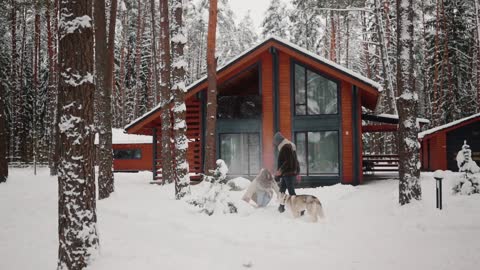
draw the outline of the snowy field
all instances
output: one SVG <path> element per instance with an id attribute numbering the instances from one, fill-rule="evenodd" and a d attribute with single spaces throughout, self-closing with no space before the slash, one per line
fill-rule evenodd
<path id="1" fill-rule="evenodd" d="M 254 209 L 240 200 L 243 191 L 231 193 L 242 205 L 238 215 L 215 215 L 210 217 L 197 213 L 195 209 L 184 202 L 174 200 L 174 189 L 172 185 L 156 186 L 148 184 L 152 175 L 148 173 L 116 174 L 116 191 L 111 198 L 98 202 L 98 226 L 101 244 L 100 255 L 90 268 L 95 270 L 152 269 L 220 269 L 296 269 L 436 269 L 479 269 L 480 261 L 480 196 L 451 196 L 448 181 L 444 185 L 444 211 L 435 210 L 435 183 L 430 174 L 422 174 L 423 201 L 403 207 L 398 207 L 398 182 L 394 180 L 373 182 L 357 187 L 339 185 L 322 188 L 296 190 L 300 194 L 306 193 L 318 196 L 324 205 L 327 219 L 319 223 L 308 222 L 305 218 L 293 219 L 286 213 L 278 214 L 276 201 L 264 209 Z M 35 178 L 31 169 L 12 169 L 8 184 L 0 184 L 0 270 L 29 269 L 55 269 L 57 254 L 57 178 L 48 177 L 48 169 L 41 169 Z M 192 186 L 192 192 L 198 191 L 198 186 Z"/>

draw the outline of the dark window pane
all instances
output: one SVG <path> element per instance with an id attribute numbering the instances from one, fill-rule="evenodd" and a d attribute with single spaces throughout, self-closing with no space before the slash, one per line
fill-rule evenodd
<path id="1" fill-rule="evenodd" d="M 141 159 L 141 150 L 139 149 L 114 149 L 113 151 L 113 155 L 114 159 Z"/>
<path id="2" fill-rule="evenodd" d="M 295 110 L 296 115 L 306 115 L 306 105 L 296 105 L 296 112 Z"/>
<path id="3" fill-rule="evenodd" d="M 261 96 L 255 95 L 257 96 L 218 96 L 217 118 L 222 119 L 240 119 L 257 118 L 261 116 L 262 106 Z"/>
<path id="4" fill-rule="evenodd" d="M 259 135 L 257 134 L 249 134 L 249 161 L 250 163 L 249 174 L 257 174 L 260 170 L 260 159 L 259 161 L 260 155 L 260 142 Z"/>
<path id="5" fill-rule="evenodd" d="M 297 156 L 300 166 L 300 170 L 301 174 L 307 174 L 307 165 L 306 160 L 307 162 L 306 155 L 306 133 L 296 133 L 296 143 L 295 141 L 296 147 Z"/>
<path id="6" fill-rule="evenodd" d="M 338 141 L 338 131 L 328 131 L 326 132 L 308 132 L 308 168 L 310 174 L 339 174 L 339 164 Z"/>
<path id="7" fill-rule="evenodd" d="M 294 80 L 295 84 L 295 104 L 305 104 L 305 68 L 301 66 L 297 65 L 295 65 L 295 76 Z"/>
<path id="8" fill-rule="evenodd" d="M 220 158 L 224 160 L 229 168 L 229 174 L 236 175 L 245 175 L 254 174 L 259 171 L 260 161 L 260 152 L 259 134 L 220 134 Z"/>
<path id="9" fill-rule="evenodd" d="M 337 86 L 335 82 L 331 81 L 320 75 L 311 71 L 307 71 L 307 106 L 308 114 L 314 115 L 315 114 L 333 114 L 337 113 Z"/>

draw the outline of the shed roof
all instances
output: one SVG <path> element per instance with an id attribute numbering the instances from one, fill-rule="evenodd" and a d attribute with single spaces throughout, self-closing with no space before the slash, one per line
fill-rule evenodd
<path id="1" fill-rule="evenodd" d="M 467 117 L 453 121 L 444 125 L 438 126 L 428 130 L 421 132 L 418 134 L 418 138 L 422 139 L 428 136 L 441 131 L 445 131 L 445 132 L 470 123 L 480 120 L 480 113 L 478 113 Z"/>
<path id="2" fill-rule="evenodd" d="M 344 67 L 336 63 L 318 55 L 290 42 L 274 36 L 267 38 L 248 49 L 217 69 L 217 73 L 220 78 L 222 73 L 238 63 L 249 57 L 258 57 L 259 55 L 272 47 L 274 47 L 287 54 L 294 54 L 303 56 L 315 61 L 320 64 L 333 71 L 342 74 L 343 78 L 347 79 L 352 82 L 352 84 L 357 85 L 360 89 L 370 93 L 376 97 L 365 106 L 373 110 L 376 105 L 379 93 L 382 89 L 380 84 L 358 73 Z M 125 130 L 130 133 L 134 133 L 143 125 L 142 123 L 148 122 L 157 117 L 165 103 L 161 103 L 143 115 L 133 121 L 125 127 Z M 187 86 L 187 92 L 186 99 L 206 87 L 207 81 L 207 75 Z"/>
<path id="3" fill-rule="evenodd" d="M 113 130 L 112 128 L 112 144 L 151 144 L 152 142 L 152 136 L 144 135 L 128 134 L 122 129 L 118 129 L 114 128 Z M 95 135 L 95 144 L 99 144 L 99 137 L 97 132 Z"/>

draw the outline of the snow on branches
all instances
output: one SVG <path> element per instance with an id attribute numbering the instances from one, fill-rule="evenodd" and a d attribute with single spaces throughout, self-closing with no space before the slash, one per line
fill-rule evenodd
<path id="1" fill-rule="evenodd" d="M 216 169 L 213 171 L 211 176 L 204 175 L 204 180 L 201 184 L 202 188 L 198 196 L 197 196 L 187 201 L 189 203 L 200 208 L 200 212 L 208 215 L 212 215 L 215 213 L 221 213 L 225 214 L 230 213 L 238 213 L 238 208 L 235 204 L 233 199 L 229 195 L 230 187 L 226 183 L 226 177 L 229 169 L 223 160 L 220 159 L 216 161 Z"/>
<path id="2" fill-rule="evenodd" d="M 455 194 L 470 195 L 476 193 L 480 193 L 480 167 L 476 163 L 471 157 L 471 150 L 469 146 L 465 140 L 462 148 L 458 153 L 456 158 L 458 167 L 459 167 L 459 172 L 464 172 L 461 176 L 455 180 L 453 187 L 453 193 Z"/>

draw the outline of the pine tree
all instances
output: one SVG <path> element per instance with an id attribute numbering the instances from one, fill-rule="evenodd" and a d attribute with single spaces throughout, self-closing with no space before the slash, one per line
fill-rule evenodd
<path id="1" fill-rule="evenodd" d="M 217 98 L 217 84 L 216 61 L 215 57 L 216 41 L 217 13 L 217 0 L 209 0 L 209 17 L 207 41 L 207 63 L 208 79 L 207 102 L 207 114 L 205 144 L 205 172 L 208 173 L 215 168 L 216 152 L 216 132 Z"/>
<path id="2" fill-rule="evenodd" d="M 419 179 L 420 174 L 419 147 L 419 143 L 417 138 L 418 130 L 416 116 L 416 111 L 418 100 L 418 95 L 415 88 L 415 82 L 413 50 L 414 18 L 414 0 L 397 0 L 396 6 L 397 10 L 397 84 L 399 91 L 399 95 L 397 98 L 397 105 L 399 113 L 399 135 L 398 139 L 399 151 L 399 203 L 402 205 L 410 203 L 412 199 L 421 200 L 421 189 Z"/>
<path id="3" fill-rule="evenodd" d="M 8 73 L 7 69 L 8 65 L 8 60 L 6 54 L 2 52 L 0 55 L 0 183 L 7 181 L 8 175 L 8 151 L 7 144 L 8 140 L 7 125 L 7 112 L 6 105 L 7 101 L 6 96 L 8 86 L 9 88 L 7 77 Z M 0 34 L 4 33 L 0 30 Z M 0 45 L 4 43 L 0 41 Z"/>
<path id="4" fill-rule="evenodd" d="M 92 16 L 92 0 L 76 1 L 65 0 L 60 2 L 59 49 L 59 64 L 61 77 L 59 81 L 59 90 L 61 106 L 60 135 L 62 144 L 61 159 L 58 181 L 59 194 L 58 205 L 59 222 L 58 227 L 59 250 L 58 265 L 59 270 L 70 270 L 85 269 L 95 254 L 99 244 L 96 226 L 96 215 L 94 155 L 93 101 L 95 88 L 93 79 L 94 59 Z"/>
<path id="5" fill-rule="evenodd" d="M 173 116 L 173 126 L 175 141 L 174 158 L 175 156 L 175 191 L 176 199 L 180 199 L 190 193 L 190 187 L 189 166 L 187 161 L 188 139 L 186 135 L 187 126 L 186 121 L 185 91 L 186 92 L 185 78 L 187 62 L 185 60 L 183 49 L 187 41 L 184 31 L 182 16 L 183 10 L 182 0 L 173 0 L 173 19 L 171 23 L 171 27 L 172 37 L 171 41 L 172 45 L 172 84 L 173 106 L 172 110 Z"/>
<path id="6" fill-rule="evenodd" d="M 290 14 L 291 27 L 290 32 L 290 37 L 291 41 L 302 47 L 303 47 L 312 52 L 317 53 L 320 47 L 320 41 L 322 36 L 321 32 L 322 26 L 320 20 L 320 11 L 318 8 L 318 4 L 316 0 L 293 0 L 292 2 L 293 8 Z"/>
<path id="7" fill-rule="evenodd" d="M 169 109 L 169 105 L 173 94 L 171 92 L 171 67 L 170 32 L 169 27 L 170 23 L 169 16 L 169 8 L 167 0 L 161 0 L 160 3 L 160 49 L 160 62 L 161 60 L 160 72 L 161 80 L 159 84 L 160 88 L 160 102 L 166 109 L 161 110 L 161 152 L 162 178 L 164 183 L 169 182 L 170 183 L 176 179 L 173 164 L 173 159 L 172 154 L 173 152 L 171 140 L 172 136 L 172 124 L 171 113 Z"/>
<path id="8" fill-rule="evenodd" d="M 285 4 L 279 0 L 271 0 L 262 23 L 262 35 L 264 38 L 268 36 L 275 36 L 286 39 L 289 37 L 287 32 L 289 25 L 287 9 Z"/>
<path id="9" fill-rule="evenodd" d="M 98 128 L 99 138 L 99 174 L 98 178 L 99 192 L 99 199 L 107 198 L 114 190 L 113 159 L 112 150 L 112 96 L 114 63 L 114 50 L 115 30 L 117 7 L 117 0 L 111 0 L 108 40 L 106 31 L 105 0 L 97 0 L 94 5 L 95 11 L 95 54 L 96 72 L 97 98 L 99 122 Z"/>

